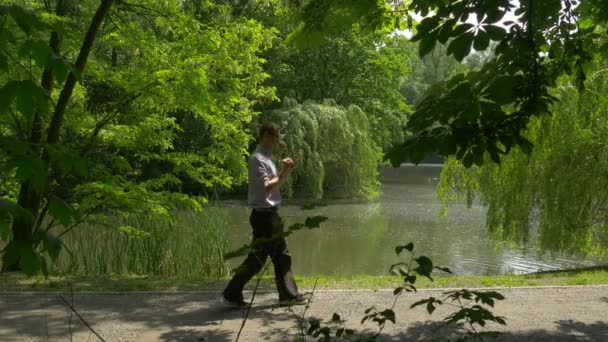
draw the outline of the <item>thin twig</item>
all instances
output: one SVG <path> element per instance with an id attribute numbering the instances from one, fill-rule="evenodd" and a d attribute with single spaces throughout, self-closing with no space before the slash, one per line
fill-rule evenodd
<path id="1" fill-rule="evenodd" d="M 77 316 L 85 326 L 103 342 L 107 341 L 97 333 L 92 327 L 76 310 L 64 297 L 60 295 L 60 296 L 57 297 L 69 308 L 70 308 L 73 313 L 77 315 Z"/>
<path id="2" fill-rule="evenodd" d="M 263 275 L 266 271 L 268 267 L 268 263 L 266 263 L 263 269 L 259 274 L 257 278 L 256 284 L 253 291 L 251 300 L 248 306 L 242 321 L 242 323 L 238 332 L 235 342 L 238 342 L 245 325 L 248 318 L 255 299 L 256 294 L 262 279 Z"/>
<path id="3" fill-rule="evenodd" d="M 76 222 L 69 227 L 61 233 L 59 234 L 57 238 L 61 238 L 61 237 L 69 232 L 77 226 L 85 222 L 88 218 L 90 214 L 91 213 L 86 213 L 84 217 L 80 220 L 77 222 Z"/>
<path id="4" fill-rule="evenodd" d="M 73 314 L 71 310 L 69 314 L 68 325 L 70 337 L 70 342 L 74 342 L 73 341 L 72 322 Z M 71 304 L 72 306 L 74 305 L 73 288 L 71 284 L 70 285 Z"/>
<path id="5" fill-rule="evenodd" d="M 298 321 L 299 325 L 300 335 L 300 339 L 301 341 L 305 341 L 304 327 L 305 316 L 310 306 L 310 302 L 311 302 L 314 296 L 314 295 L 318 281 L 318 276 L 315 280 L 311 294 L 310 298 L 301 316 L 301 317 L 295 314 L 295 313 L 291 307 L 289 307 L 290 312 L 295 316 Z"/>

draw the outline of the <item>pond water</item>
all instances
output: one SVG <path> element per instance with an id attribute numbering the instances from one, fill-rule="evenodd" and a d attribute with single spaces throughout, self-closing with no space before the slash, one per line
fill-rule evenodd
<path id="1" fill-rule="evenodd" d="M 438 216 L 442 205 L 437 198 L 435 191 L 442 165 L 427 165 L 415 166 L 405 165 L 400 168 L 386 168 L 381 171 L 382 194 L 378 201 L 370 203 L 356 203 L 341 201 L 332 202 L 327 206 L 303 211 L 299 206 L 287 205 L 282 207 L 280 213 L 286 221 L 286 226 L 296 222 L 303 222 L 307 216 L 324 215 L 330 219 L 321 225 L 321 229 L 298 231 L 288 238 L 289 249 L 292 255 L 294 272 L 301 275 L 377 275 L 388 274 L 388 267 L 399 260 L 394 251 L 394 246 L 414 242 L 418 253 L 430 257 L 436 265 L 450 267 L 455 274 L 463 275 L 519 274 L 544 270 L 563 269 L 590 265 L 594 263 L 581 257 L 542 254 L 534 249 L 498 249 L 488 242 L 488 234 L 485 224 L 485 209 L 477 204 L 470 209 L 465 206 L 453 206 L 445 217 Z M 247 243 L 252 235 L 248 221 L 249 209 L 240 203 L 224 202 L 224 206 L 231 212 L 231 246 L 235 248 Z"/>

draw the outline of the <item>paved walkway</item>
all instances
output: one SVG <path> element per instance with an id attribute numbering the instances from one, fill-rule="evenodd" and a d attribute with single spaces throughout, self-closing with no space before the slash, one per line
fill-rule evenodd
<path id="1" fill-rule="evenodd" d="M 73 304 L 86 321 L 107 341 L 234 341 L 243 316 L 242 310 L 228 309 L 221 304 L 217 293 L 200 292 L 196 293 L 117 293 L 113 294 L 83 293 L 73 295 Z M 497 305 L 495 313 L 507 317 L 508 327 L 492 325 L 488 329 L 505 332 L 498 341 L 608 341 L 608 286 L 588 287 L 521 288 L 500 290 L 508 298 Z M 46 293 L 0 293 L 0 341 L 69 341 L 71 327 L 73 341 L 98 341 L 74 314 L 69 324 L 69 310 L 58 299 L 58 294 Z M 448 307 L 441 307 L 430 317 L 424 308 L 408 309 L 411 302 L 431 296 L 439 296 L 442 290 L 421 290 L 417 295 L 403 295 L 396 308 L 397 324 L 388 323 L 383 341 L 443 341 L 454 338 L 458 332 L 440 321 L 450 312 Z M 360 323 L 364 310 L 373 305 L 379 308 L 389 307 L 394 299 L 391 291 L 318 291 L 306 317 L 315 317 L 329 321 L 335 311 L 347 320 L 346 327 L 361 331 L 373 331 L 374 325 Z M 287 309 L 275 307 L 276 295 L 272 293 L 260 293 L 240 340 L 245 341 L 295 341 L 298 330 L 294 314 Z M 296 307 L 293 312 L 300 314 L 304 307 Z M 68 301 L 72 301 L 69 294 L 63 294 Z"/>

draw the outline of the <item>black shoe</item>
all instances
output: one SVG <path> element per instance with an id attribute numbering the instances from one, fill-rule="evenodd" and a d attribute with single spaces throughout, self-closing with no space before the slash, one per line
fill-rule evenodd
<path id="1" fill-rule="evenodd" d="M 292 298 L 282 299 L 279 300 L 279 306 L 292 306 L 303 305 L 307 305 L 309 302 L 308 298 L 305 297 L 301 295 Z"/>
<path id="2" fill-rule="evenodd" d="M 248 303 L 241 299 L 242 300 L 232 300 L 225 297 L 223 297 L 223 303 L 227 305 L 228 306 L 238 308 L 246 308 L 250 306 L 250 303 Z"/>

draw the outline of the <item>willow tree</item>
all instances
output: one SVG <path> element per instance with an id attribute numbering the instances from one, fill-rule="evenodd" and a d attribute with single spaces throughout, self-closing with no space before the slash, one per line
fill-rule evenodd
<path id="1" fill-rule="evenodd" d="M 501 164 L 486 163 L 481 167 L 466 168 L 453 157 L 447 162 L 442 172 L 438 193 L 446 205 L 464 199 L 471 203 L 478 194 L 482 204 L 487 205 L 487 225 L 494 239 L 524 245 L 533 245 L 545 251 L 577 253 L 595 257 L 605 257 L 608 250 L 608 85 L 607 62 L 599 60 L 596 71 L 591 74 L 586 84 L 586 91 L 579 94 L 572 79 L 563 80 L 553 93 L 561 100 L 552 107 L 553 116 L 533 119 L 524 135 L 536 146 L 530 156 L 518 149 L 503 158 Z"/>
<path id="2" fill-rule="evenodd" d="M 271 120 L 280 123 L 284 136 L 279 154 L 293 157 L 299 164 L 285 188 L 285 192 L 288 197 L 313 198 L 350 198 L 369 199 L 377 197 L 379 186 L 378 177 L 379 151 L 371 139 L 368 119 L 364 112 L 356 106 L 342 107 L 332 100 L 326 100 L 320 103 L 309 101 L 299 105 L 295 100 L 287 98 L 283 101 L 283 108 L 264 114 L 260 120 Z"/>

